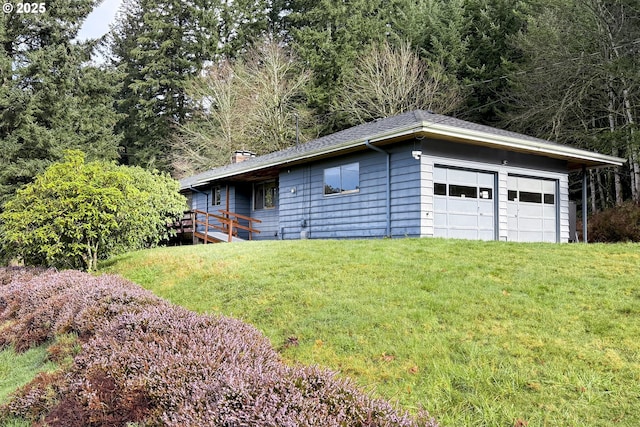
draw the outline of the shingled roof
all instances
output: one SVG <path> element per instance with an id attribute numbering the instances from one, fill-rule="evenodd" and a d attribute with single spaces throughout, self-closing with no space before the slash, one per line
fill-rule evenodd
<path id="1" fill-rule="evenodd" d="M 212 181 L 232 177 L 269 168 L 307 161 L 323 156 L 336 155 L 342 152 L 364 147 L 366 142 L 379 143 L 393 139 L 400 139 L 421 136 L 435 138 L 443 138 L 460 142 L 534 154 L 567 160 L 571 169 L 584 165 L 590 167 L 613 165 L 621 165 L 625 160 L 620 158 L 583 150 L 537 138 L 488 126 L 478 124 L 422 110 L 417 110 L 388 118 L 380 119 L 325 136 L 291 148 L 248 159 L 240 163 L 236 163 L 213 169 L 180 180 L 181 190 L 204 185 Z"/>

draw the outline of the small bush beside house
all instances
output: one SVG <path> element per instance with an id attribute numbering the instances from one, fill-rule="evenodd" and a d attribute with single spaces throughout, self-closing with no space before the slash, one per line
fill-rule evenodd
<path id="1" fill-rule="evenodd" d="M 167 175 L 150 173 L 139 168 L 132 168 L 99 161 L 86 162 L 84 154 L 79 151 L 68 151 L 63 161 L 52 165 L 32 182 L 17 192 L 16 196 L 5 204 L 4 210 L 0 215 L 0 235 L 4 236 L 4 258 L 20 258 L 26 264 L 62 268 L 71 268 L 89 270 L 94 269 L 98 260 L 120 252 L 152 246 L 167 237 L 166 224 L 181 214 L 186 206 L 185 198 L 178 194 L 178 183 Z"/>
<path id="2" fill-rule="evenodd" d="M 9 403 L 0 408 L 0 418 L 18 417 L 52 426 L 123 426 L 128 424 L 182 426 L 438 426 L 425 412 L 413 417 L 395 410 L 388 402 L 371 398 L 354 387 L 350 382 L 318 368 L 285 365 L 263 335 L 253 327 L 232 318 L 199 315 L 169 303 L 116 276 L 95 277 L 75 271 L 56 272 L 51 270 L 0 269 L 0 349 L 12 344 L 18 351 L 46 342 L 61 334 L 75 334 L 83 347 L 65 373 L 42 374 L 31 383 L 17 391 Z"/>

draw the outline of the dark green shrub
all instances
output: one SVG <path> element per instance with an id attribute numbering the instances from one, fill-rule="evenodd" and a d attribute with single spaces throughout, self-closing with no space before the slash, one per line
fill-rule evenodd
<path id="1" fill-rule="evenodd" d="M 7 202 L 0 213 L 0 234 L 3 240 L 0 258 L 18 258 L 28 265 L 89 270 L 95 269 L 98 260 L 120 252 L 152 246 L 168 237 L 166 225 L 182 213 L 186 207 L 186 199 L 178 193 L 179 184 L 167 175 L 153 174 L 138 168 L 132 168 L 99 161 L 86 162 L 84 154 L 79 151 L 69 151 L 63 161 L 53 164 Z"/>

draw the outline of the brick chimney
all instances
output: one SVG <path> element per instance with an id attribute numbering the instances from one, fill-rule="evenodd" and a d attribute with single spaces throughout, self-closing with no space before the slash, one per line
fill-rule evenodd
<path id="1" fill-rule="evenodd" d="M 231 163 L 240 163 L 248 159 L 256 156 L 256 154 L 250 151 L 242 150 L 239 150 L 235 151 L 231 159 Z"/>

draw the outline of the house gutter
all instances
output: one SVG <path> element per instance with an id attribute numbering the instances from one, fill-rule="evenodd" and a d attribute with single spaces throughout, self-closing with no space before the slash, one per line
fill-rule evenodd
<path id="1" fill-rule="evenodd" d="M 391 153 L 371 144 L 369 140 L 365 140 L 365 146 L 368 148 L 386 155 L 386 237 L 391 237 L 391 208 L 390 177 L 390 159 Z"/>

